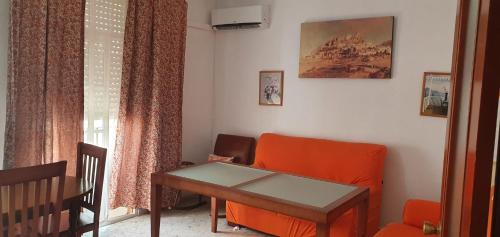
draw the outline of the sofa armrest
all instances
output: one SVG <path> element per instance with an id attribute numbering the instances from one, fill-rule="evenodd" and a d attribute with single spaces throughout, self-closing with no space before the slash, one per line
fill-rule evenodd
<path id="1" fill-rule="evenodd" d="M 436 225 L 440 222 L 440 203 L 430 201 L 422 200 L 408 200 L 405 205 L 403 216 L 403 223 L 409 225 L 413 226 L 417 228 L 422 228 L 424 222 L 430 222 Z"/>

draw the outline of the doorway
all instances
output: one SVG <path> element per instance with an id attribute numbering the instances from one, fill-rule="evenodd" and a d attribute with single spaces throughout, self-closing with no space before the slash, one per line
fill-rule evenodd
<path id="1" fill-rule="evenodd" d="M 500 2 L 491 0 L 460 0 L 457 15 L 452 74 L 452 101 L 449 113 L 441 202 L 442 203 L 441 236 L 459 236 L 463 237 L 488 236 L 490 228 L 493 236 L 498 236 L 495 214 L 496 201 L 492 201 L 492 192 L 496 192 L 493 172 L 495 164 L 498 125 L 499 79 L 500 68 L 497 64 L 500 60 L 500 48 L 497 42 L 500 42 Z M 491 228 L 487 224 L 492 223 Z"/>

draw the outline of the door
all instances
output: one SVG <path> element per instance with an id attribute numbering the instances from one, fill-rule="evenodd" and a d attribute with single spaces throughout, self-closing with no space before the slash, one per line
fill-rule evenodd
<path id="1" fill-rule="evenodd" d="M 452 74 L 452 100 L 448 123 L 441 200 L 442 205 L 441 236 L 457 236 L 466 237 L 487 236 L 488 226 L 488 213 L 490 206 L 490 195 L 495 143 L 495 139 L 499 93 L 500 59 L 500 1 L 494 0 L 460 0 L 458 8 Z M 493 223 L 492 230 L 495 231 L 498 227 Z"/>
<path id="2" fill-rule="evenodd" d="M 85 11 L 85 42 L 84 99 L 84 142 L 103 147 L 108 149 L 103 187 L 101 215 L 102 221 L 113 222 L 135 214 L 135 210 L 124 207 L 109 209 L 109 184 L 116 134 L 120 94 L 122 66 L 122 57 L 127 0 L 86 0 Z"/>

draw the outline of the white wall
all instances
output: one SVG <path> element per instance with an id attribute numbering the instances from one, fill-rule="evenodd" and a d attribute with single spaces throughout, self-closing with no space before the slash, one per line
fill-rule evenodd
<path id="1" fill-rule="evenodd" d="M 7 77 L 7 73 L 8 43 L 8 38 L 9 32 L 8 28 L 9 24 L 9 1 L 5 0 L 1 0 L 0 3 L 0 170 L 3 166 L 4 149 L 4 134 L 5 130 L 6 110 L 6 95 Z"/>
<path id="2" fill-rule="evenodd" d="M 215 118 L 213 135 L 222 132 L 255 136 L 265 132 L 274 132 L 293 135 L 375 143 L 387 145 L 389 151 L 385 165 L 382 224 L 392 221 L 400 221 L 404 202 L 409 198 L 419 198 L 439 200 L 446 126 L 446 120 L 441 118 L 423 117 L 419 115 L 423 71 L 450 71 L 451 66 L 456 0 L 380 0 L 376 1 L 356 0 L 217 0 L 217 7 L 228 7 L 258 3 L 272 5 L 271 28 L 265 30 L 225 31 L 216 33 L 215 67 Z M 396 16 L 393 64 L 393 78 L 389 80 L 305 79 L 298 79 L 298 64 L 300 41 L 300 25 L 304 22 L 368 17 L 376 16 Z M 258 106 L 258 76 L 259 70 L 285 70 L 284 107 Z"/>
<path id="3" fill-rule="evenodd" d="M 209 27 L 209 22 L 210 10 L 215 7 L 215 0 L 188 0 L 188 24 L 186 50 L 184 87 L 183 104 L 183 160 L 198 162 L 206 161 L 208 154 L 212 152 L 212 135 L 213 113 L 213 78 L 214 58 L 215 34 Z"/>
<path id="4" fill-rule="evenodd" d="M 192 25 L 194 24 L 199 25 L 203 25 L 208 26 L 210 23 L 211 10 L 215 8 L 216 4 L 216 0 L 186 0 L 188 4 L 188 25 Z"/>

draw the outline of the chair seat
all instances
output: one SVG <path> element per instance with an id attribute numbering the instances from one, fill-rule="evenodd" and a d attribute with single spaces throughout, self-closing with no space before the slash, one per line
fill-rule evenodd
<path id="1" fill-rule="evenodd" d="M 396 223 L 391 223 L 393 224 L 389 224 L 377 233 L 374 237 L 437 237 L 437 235 L 424 235 L 422 229 L 418 228 L 408 225 Z"/>

